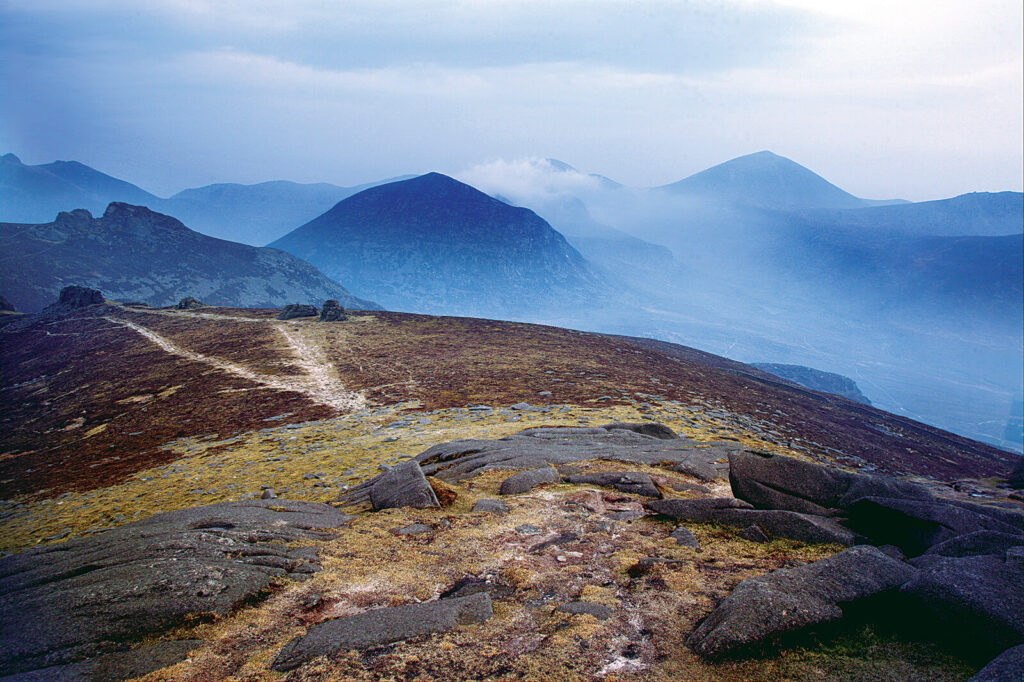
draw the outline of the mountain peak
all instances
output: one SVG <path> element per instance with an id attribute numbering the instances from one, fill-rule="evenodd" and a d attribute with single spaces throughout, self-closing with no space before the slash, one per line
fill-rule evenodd
<path id="1" fill-rule="evenodd" d="M 546 158 L 545 161 L 555 170 L 561 172 L 569 172 L 578 173 L 579 171 L 573 166 L 557 159 L 551 158 Z"/>
<path id="2" fill-rule="evenodd" d="M 0 162 L 14 164 L 19 165 L 23 165 L 19 157 L 12 153 L 7 153 L 0 156 Z"/>
<path id="3" fill-rule="evenodd" d="M 868 203 L 848 193 L 796 162 L 767 150 L 734 158 L 661 188 L 670 192 L 696 198 L 776 210 L 796 210 L 818 208 L 861 208 Z"/>

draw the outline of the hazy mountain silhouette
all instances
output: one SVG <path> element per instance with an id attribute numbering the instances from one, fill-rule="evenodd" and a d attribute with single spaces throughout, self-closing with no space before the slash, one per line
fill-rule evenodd
<path id="1" fill-rule="evenodd" d="M 609 283 L 555 230 L 531 210 L 511 206 L 451 178 L 434 172 L 411 179 L 371 188 L 338 203 L 333 209 L 271 244 L 309 261 L 359 294 L 375 298 L 390 309 L 492 316 L 534 314 L 596 302 L 611 293 Z"/>
<path id="2" fill-rule="evenodd" d="M 52 219 L 58 212 L 80 208 L 101 213 L 110 202 L 117 201 L 146 205 L 159 201 L 157 197 L 132 184 L 100 172 L 76 161 L 61 161 L 40 165 L 24 165 L 15 154 L 4 154 L 0 159 L 0 220 L 12 222 L 40 223 Z"/>
<path id="3" fill-rule="evenodd" d="M 0 290 L 20 311 L 33 312 L 53 302 L 64 285 L 79 284 L 100 289 L 108 299 L 137 301 L 159 306 L 172 304 L 189 295 L 208 304 L 253 307 L 276 307 L 293 302 L 319 303 L 326 299 L 338 299 L 344 307 L 378 309 L 378 305 L 355 297 L 307 263 L 276 249 L 253 247 L 206 236 L 189 229 L 176 219 L 139 206 L 113 202 L 99 219 L 83 209 L 60 213 L 53 222 L 35 225 L 0 223 L 0 249 L 8 256 L 0 273 Z"/>
<path id="4" fill-rule="evenodd" d="M 659 189 L 679 195 L 732 204 L 779 210 L 790 210 L 816 208 L 858 208 L 878 203 L 853 196 L 796 162 L 768 151 L 761 151 L 727 161 Z"/>

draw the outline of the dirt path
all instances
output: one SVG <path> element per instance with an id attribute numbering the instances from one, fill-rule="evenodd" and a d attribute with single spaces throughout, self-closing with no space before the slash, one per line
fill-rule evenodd
<path id="1" fill-rule="evenodd" d="M 319 347 L 306 341 L 297 330 L 286 329 L 285 325 L 275 324 L 275 328 L 283 335 L 288 345 L 295 355 L 297 363 L 305 372 L 304 376 L 279 377 L 258 373 L 234 362 L 192 351 L 177 345 L 165 337 L 137 323 L 106 316 L 107 321 L 130 328 L 151 341 L 166 352 L 196 362 L 207 365 L 272 389 L 302 393 L 315 402 L 346 412 L 360 409 L 365 406 L 365 397 L 360 393 L 346 390 L 338 381 L 331 365 Z"/>

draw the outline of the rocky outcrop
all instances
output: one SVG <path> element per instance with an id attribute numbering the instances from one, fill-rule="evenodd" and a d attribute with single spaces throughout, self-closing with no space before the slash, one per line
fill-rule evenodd
<path id="1" fill-rule="evenodd" d="M 491 598 L 486 592 L 478 592 L 471 595 L 388 608 L 374 609 L 350 616 L 332 619 L 312 626 L 305 634 L 291 641 L 279 654 L 272 665 L 273 670 L 288 671 L 315 657 L 351 650 L 365 650 L 410 638 L 453 629 L 461 625 L 483 622 L 493 617 Z"/>
<path id="2" fill-rule="evenodd" d="M 165 513 L 93 536 L 20 553 L 0 560 L 0 668 L 12 674 L 48 668 L 48 679 L 56 679 L 62 667 L 129 647 L 138 640 L 176 627 L 195 614 L 224 614 L 266 592 L 275 578 L 303 578 L 320 569 L 315 547 L 292 547 L 290 543 L 333 538 L 334 534 L 326 529 L 340 528 L 353 518 L 327 505 L 287 500 L 252 501 L 213 505 Z"/>
<path id="3" fill-rule="evenodd" d="M 337 299 L 327 299 L 323 304 L 320 314 L 319 321 L 324 322 L 344 321 L 348 319 L 348 315 Z"/>
<path id="4" fill-rule="evenodd" d="M 99 290 L 81 286 L 71 285 L 63 288 L 60 292 L 58 300 L 58 304 L 69 308 L 80 308 L 103 303 L 105 299 Z"/>
<path id="5" fill-rule="evenodd" d="M 967 682 L 1004 682 L 1024 679 L 1024 645 L 1019 645 L 1008 649 L 987 664 L 984 668 Z"/>
<path id="6" fill-rule="evenodd" d="M 600 472 L 602 473 L 571 476 L 566 477 L 566 482 L 573 484 L 587 484 L 610 487 L 625 493 L 654 498 L 661 498 L 662 494 L 648 474 L 640 472 Z"/>
<path id="7" fill-rule="evenodd" d="M 915 569 L 886 555 L 874 547 L 855 547 L 823 560 L 792 569 L 783 569 L 744 581 L 701 623 L 688 640 L 689 646 L 703 657 L 716 657 L 781 634 L 840 619 L 845 606 L 896 590 L 914 575 Z"/>
<path id="8" fill-rule="evenodd" d="M 369 490 L 369 499 L 375 511 L 390 508 L 410 507 L 417 508 L 432 508 L 441 507 L 433 489 L 430 485 L 417 462 L 410 460 L 391 468 L 375 479 Z"/>
<path id="9" fill-rule="evenodd" d="M 552 467 L 548 466 L 516 473 L 503 481 L 499 492 L 503 495 L 516 495 L 528 492 L 537 486 L 546 483 L 561 482 L 561 477 L 557 470 Z"/>
<path id="10" fill-rule="evenodd" d="M 190 296 L 188 296 L 181 299 L 174 307 L 175 309 L 182 310 L 190 310 L 202 308 L 203 304 L 195 298 Z"/>
<path id="11" fill-rule="evenodd" d="M 288 320 L 297 318 L 312 317 L 316 317 L 319 313 L 316 306 L 305 304 L 287 304 L 277 316 L 277 320 Z"/>

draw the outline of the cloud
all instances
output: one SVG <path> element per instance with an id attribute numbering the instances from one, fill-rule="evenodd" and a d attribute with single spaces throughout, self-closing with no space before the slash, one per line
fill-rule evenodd
<path id="1" fill-rule="evenodd" d="M 573 168 L 557 165 L 549 159 L 532 157 L 514 160 L 499 159 L 473 165 L 457 173 L 456 178 L 489 194 L 499 194 L 515 202 L 525 202 L 537 200 L 547 200 L 563 196 L 575 196 L 600 189 L 600 180 L 592 175 L 581 173 Z"/>

